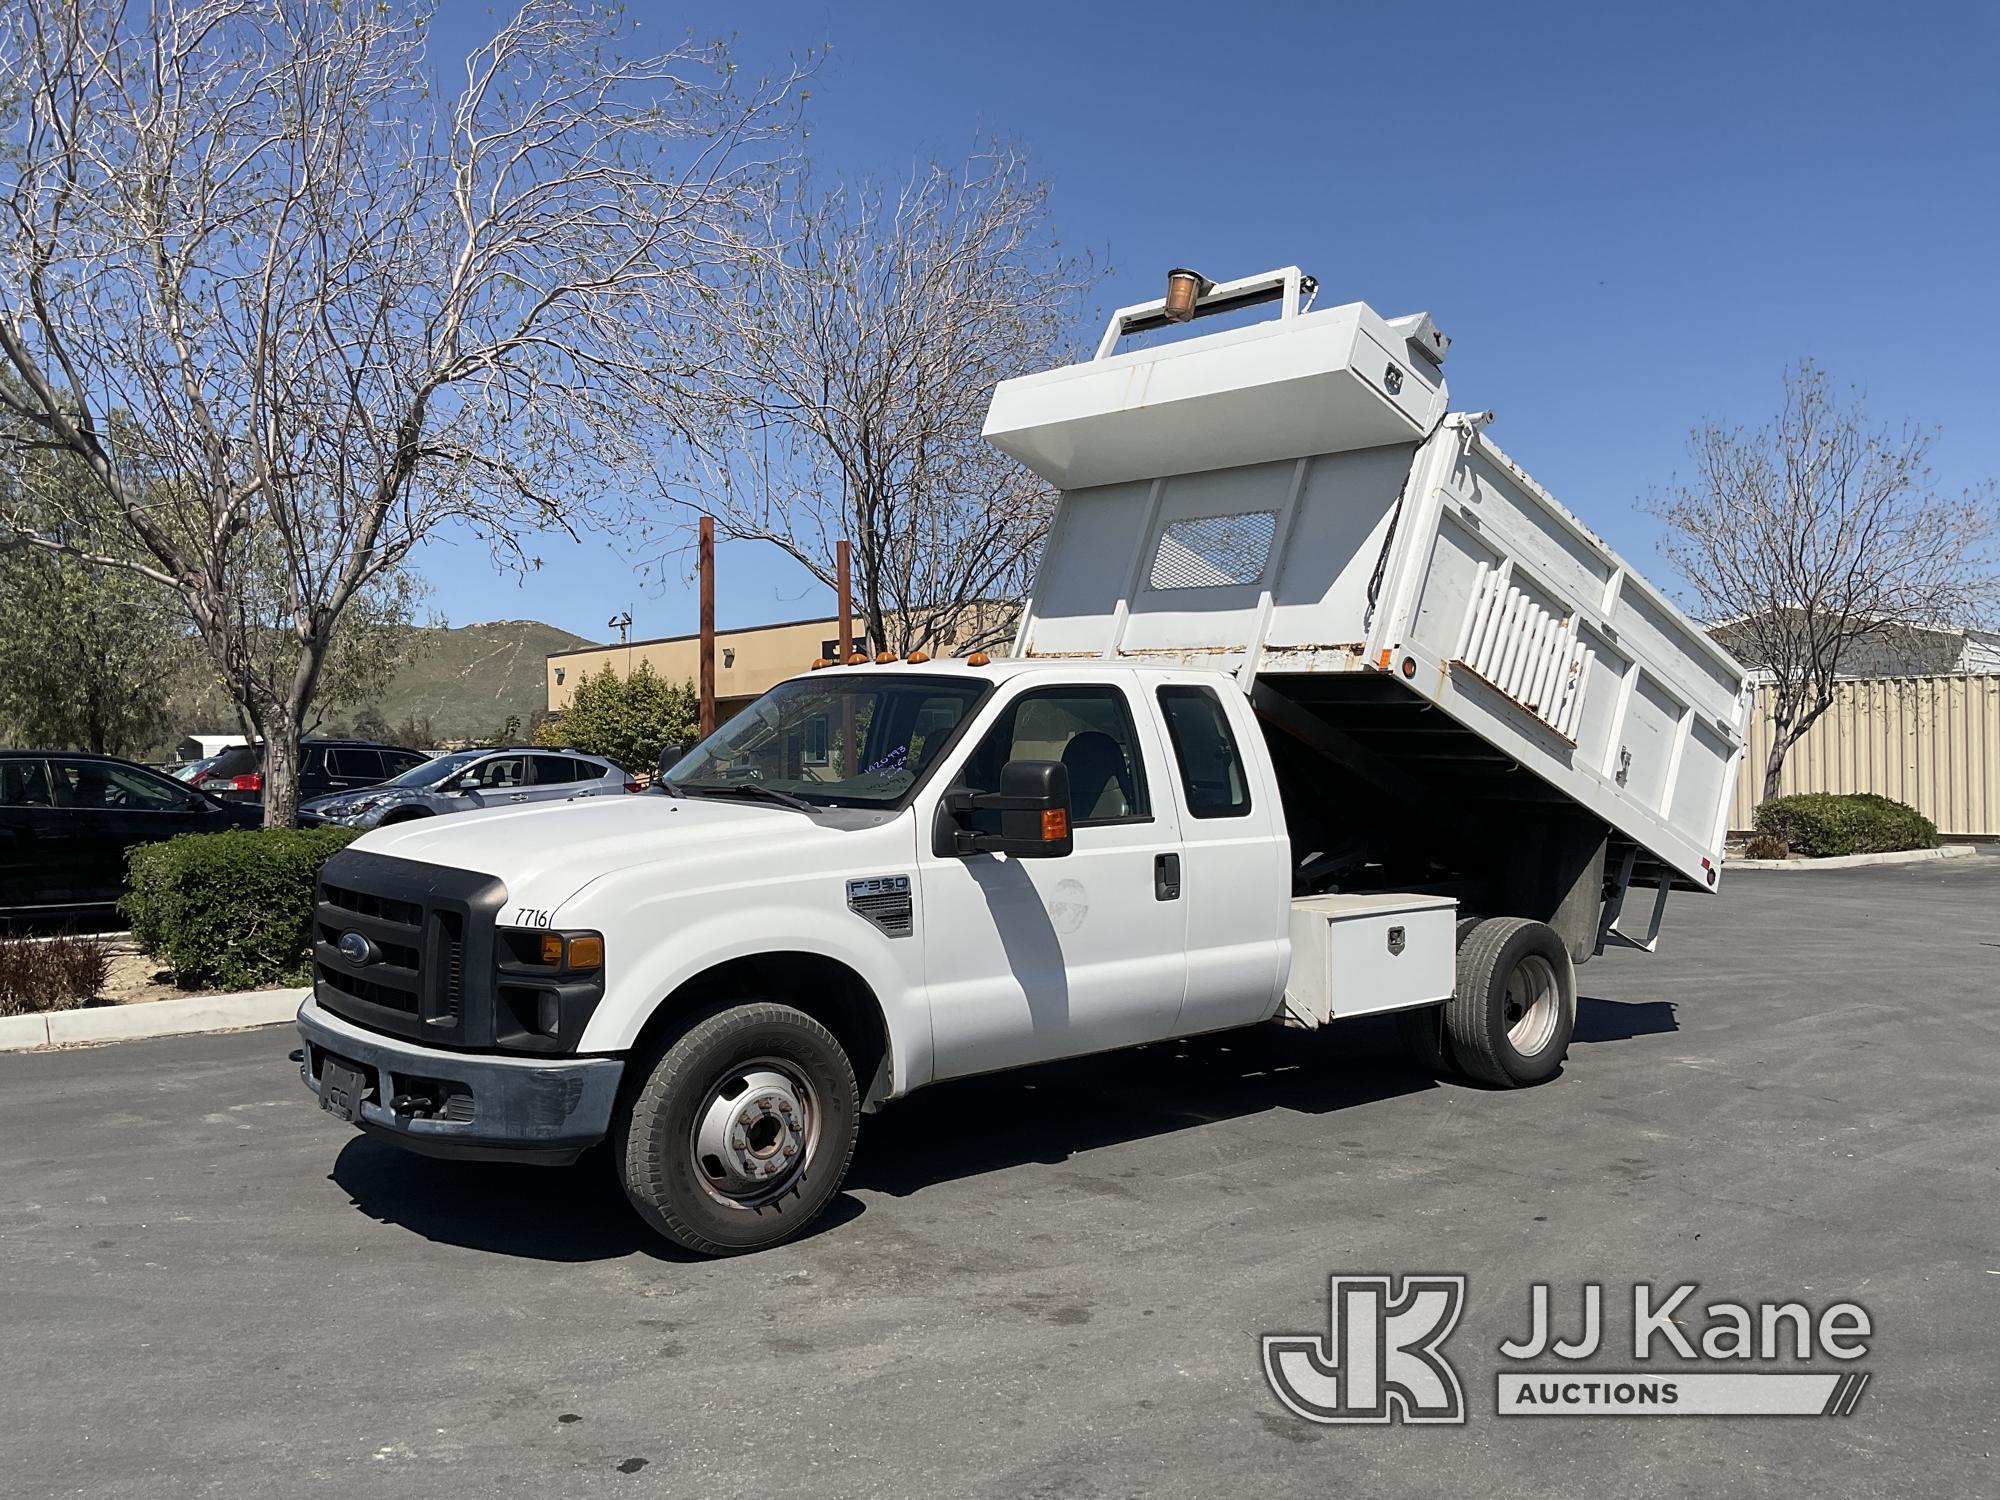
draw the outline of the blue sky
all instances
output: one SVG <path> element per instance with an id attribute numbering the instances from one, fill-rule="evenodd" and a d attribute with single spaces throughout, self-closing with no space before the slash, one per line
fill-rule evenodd
<path id="1" fill-rule="evenodd" d="M 1295 262 L 1321 280 L 1321 303 L 1364 299 L 1387 317 L 1427 308 L 1455 341 L 1446 369 L 1455 407 L 1496 409 L 1495 440 L 1632 560 L 1670 585 L 1635 499 L 1683 468 L 1686 431 L 1704 415 L 1758 425 L 1774 410 L 1784 369 L 1805 355 L 1867 391 L 1875 415 L 1941 427 L 1934 469 L 1951 490 L 2000 474 L 2000 164 L 2000 7 L 1985 4 L 1457 5 L 916 4 L 671 6 L 632 0 L 641 25 L 733 37 L 746 71 L 779 65 L 788 51 L 831 43 L 806 112 L 817 176 L 898 176 L 923 157 L 959 158 L 982 136 L 1013 136 L 1052 185 L 1057 231 L 1113 266 L 1098 298 L 1104 309 L 1157 294 L 1167 267 L 1188 263 L 1219 279 Z M 603 640 L 605 617 L 629 603 L 640 637 L 693 629 L 694 595 L 684 575 L 636 575 L 619 538 L 541 542 L 544 567 L 521 583 L 495 576 L 481 546 L 429 546 L 418 558 L 450 623 L 530 616 Z M 719 549 L 718 616 L 725 628 L 831 612 L 831 598 L 767 547 L 738 542 Z M 446 0 L 434 40 L 440 62 L 488 22 L 486 5 Z"/>

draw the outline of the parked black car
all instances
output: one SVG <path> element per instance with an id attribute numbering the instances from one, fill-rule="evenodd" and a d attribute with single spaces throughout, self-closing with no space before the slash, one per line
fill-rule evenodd
<path id="1" fill-rule="evenodd" d="M 303 800 L 380 784 L 429 759 L 421 753 L 366 740 L 310 738 L 301 741 L 299 798 Z M 224 750 L 189 783 L 226 801 L 260 803 L 263 797 L 262 746 L 244 744 Z"/>
<path id="2" fill-rule="evenodd" d="M 257 826 L 262 819 L 258 808 L 227 803 L 145 767 L 117 758 L 76 753 L 0 750 L 0 922 L 104 912 L 124 894 L 127 848 L 178 834 Z"/>

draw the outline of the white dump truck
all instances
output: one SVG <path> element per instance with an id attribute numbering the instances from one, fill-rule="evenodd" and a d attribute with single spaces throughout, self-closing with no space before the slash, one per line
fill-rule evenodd
<path id="1" fill-rule="evenodd" d="M 1744 671 L 1489 440 L 1485 414 L 1449 414 L 1442 368 L 1448 342 L 1426 315 L 1385 320 L 1361 303 L 1312 310 L 1310 280 L 1287 270 L 1221 285 L 1176 272 L 1168 298 L 1118 312 L 1093 360 L 1001 384 L 986 423 L 990 440 L 1062 491 L 1056 522 L 1010 655 L 823 664 L 777 686 L 673 764 L 654 793 L 438 819 L 369 833 L 325 865 L 318 897 L 314 991 L 299 1013 L 304 1077 L 327 1110 L 373 1134 L 427 1154 L 563 1163 L 606 1141 L 633 1206 L 656 1230 L 698 1253 L 744 1252 L 797 1234 L 840 1188 L 862 1116 L 927 1083 L 1264 1021 L 1309 1027 L 1390 1011 L 1423 1066 L 1501 1087 L 1539 1083 L 1558 1073 L 1576 1015 L 1575 965 L 1610 946 L 1653 947 L 1669 890 L 1713 891 L 1745 727 Z M 1134 337 L 1203 315 L 1270 304 L 1264 321 L 1133 349 Z"/>

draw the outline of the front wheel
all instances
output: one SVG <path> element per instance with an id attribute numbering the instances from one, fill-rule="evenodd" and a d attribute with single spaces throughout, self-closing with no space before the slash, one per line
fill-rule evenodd
<path id="1" fill-rule="evenodd" d="M 1574 965 L 1560 937 L 1545 924 L 1524 918 L 1504 917 L 1482 920 L 1461 942 L 1457 953 L 1457 990 L 1444 1015 L 1453 1059 L 1470 1076 L 1504 1088 L 1542 1083 L 1558 1071 L 1573 1033 L 1577 1007 Z"/>
<path id="2" fill-rule="evenodd" d="M 754 1001 L 718 1010 L 691 1026 L 660 1055 L 620 1116 L 613 1142 L 627 1198 L 652 1228 L 684 1248 L 704 1256 L 737 1254 L 777 1244 L 808 1228 L 838 1190 L 852 1155 L 859 1119 L 859 1097 L 851 1063 L 833 1035 L 812 1018 L 788 1006 Z"/>

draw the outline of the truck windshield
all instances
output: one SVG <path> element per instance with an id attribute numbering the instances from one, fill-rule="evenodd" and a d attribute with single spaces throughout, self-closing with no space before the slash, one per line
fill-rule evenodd
<path id="1" fill-rule="evenodd" d="M 911 794 L 988 690 L 988 683 L 961 677 L 927 676 L 900 670 L 889 673 L 843 673 L 790 680 L 776 686 L 683 757 L 665 775 L 673 790 L 684 795 L 741 795 L 745 786 L 783 793 L 817 806 L 892 807 Z"/>

